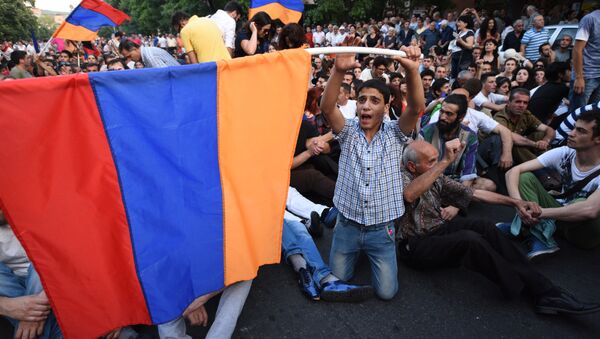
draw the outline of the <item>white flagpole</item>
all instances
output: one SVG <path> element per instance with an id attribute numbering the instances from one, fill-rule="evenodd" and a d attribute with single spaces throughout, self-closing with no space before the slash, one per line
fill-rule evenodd
<path id="1" fill-rule="evenodd" d="M 304 50 L 312 55 L 329 54 L 373 54 L 391 56 L 395 56 L 406 57 L 406 53 L 402 51 L 386 49 L 365 47 L 343 46 L 337 47 L 326 47 L 308 48 Z"/>

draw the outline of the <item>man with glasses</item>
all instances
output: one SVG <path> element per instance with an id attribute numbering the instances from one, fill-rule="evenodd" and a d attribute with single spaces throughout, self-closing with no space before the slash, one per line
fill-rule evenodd
<path id="1" fill-rule="evenodd" d="M 373 60 L 373 64 L 371 68 L 367 68 L 363 70 L 360 76 L 360 80 L 365 81 L 373 79 L 379 79 L 386 82 L 385 83 L 389 83 L 389 77 L 386 73 L 389 63 L 388 59 L 382 56 L 378 56 Z"/>

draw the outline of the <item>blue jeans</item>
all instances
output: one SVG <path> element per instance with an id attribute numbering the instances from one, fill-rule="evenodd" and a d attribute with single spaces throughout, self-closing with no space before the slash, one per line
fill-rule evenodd
<path id="1" fill-rule="evenodd" d="M 320 289 L 320 283 L 322 279 L 331 274 L 331 270 L 324 262 L 316 246 L 305 225 L 300 222 L 286 219 L 284 219 L 282 238 L 282 249 L 283 255 L 286 259 L 290 256 L 296 254 L 301 254 L 304 258 L 308 266 L 310 266 L 313 280 Z"/>
<path id="2" fill-rule="evenodd" d="M 15 275 L 11 269 L 3 263 L 0 263 L 0 296 L 12 298 L 36 294 L 40 293 L 43 289 L 38 275 L 32 265 L 29 268 L 27 277 L 22 277 Z M 63 337 L 53 312 L 51 312 L 45 322 L 43 334 L 39 337 L 40 339 L 53 338 L 61 339 Z M 6 317 L 14 327 L 16 332 L 18 324 L 18 320 Z"/>
<path id="3" fill-rule="evenodd" d="M 370 226 L 365 226 L 348 219 L 339 213 L 334 232 L 330 256 L 330 265 L 335 276 L 346 281 L 352 278 L 354 270 L 360 251 L 364 251 L 368 258 L 371 266 L 373 288 L 378 297 L 385 300 L 393 299 L 398 290 L 398 277 L 395 242 L 395 229 L 392 221 Z"/>
<path id="4" fill-rule="evenodd" d="M 575 81 L 571 80 L 570 85 L 569 101 L 570 103 L 569 108 L 569 112 L 573 112 L 578 108 L 582 107 L 590 103 L 595 103 L 600 101 L 600 77 L 595 78 L 585 79 L 585 87 L 584 92 L 580 95 L 576 95 L 573 90 Z"/>

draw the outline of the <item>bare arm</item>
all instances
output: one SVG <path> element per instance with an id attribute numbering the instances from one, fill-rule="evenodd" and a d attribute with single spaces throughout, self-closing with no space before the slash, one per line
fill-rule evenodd
<path id="1" fill-rule="evenodd" d="M 547 125 L 543 124 L 540 124 L 537 129 L 539 131 L 545 132 L 545 134 L 543 140 L 544 142 L 549 143 L 554 139 L 556 134 L 555 130 Z"/>
<path id="2" fill-rule="evenodd" d="M 460 39 L 462 38 L 457 38 L 456 41 L 461 47 L 461 48 L 468 49 L 472 49 L 474 44 L 474 37 L 470 36 L 465 39 L 467 40 Z"/>
<path id="3" fill-rule="evenodd" d="M 335 65 L 332 71 L 332 74 L 325 88 L 321 101 L 320 108 L 335 134 L 339 133 L 343 128 L 345 124 L 345 120 L 341 112 L 337 106 L 337 98 L 339 94 L 344 75 L 347 70 L 359 65 L 355 60 L 354 54 L 338 54 L 335 61 Z"/>
<path id="4" fill-rule="evenodd" d="M 538 204 L 534 202 L 529 202 L 492 192 L 483 190 L 474 190 L 473 196 L 473 200 L 493 204 L 497 204 L 515 207 L 522 220 L 527 224 L 531 224 L 537 222 L 542 211 Z"/>
<path id="5" fill-rule="evenodd" d="M 570 222 L 583 221 L 600 217 L 600 190 L 598 189 L 584 201 L 580 201 L 566 206 L 555 208 L 542 208 L 541 218 L 547 218 Z"/>
<path id="6" fill-rule="evenodd" d="M 189 63 L 192 64 L 197 64 L 198 62 L 197 58 L 196 57 L 195 52 L 193 50 L 186 53 L 189 58 Z"/>
<path id="7" fill-rule="evenodd" d="M 574 67 L 575 73 L 574 92 L 577 94 L 582 94 L 584 90 L 585 86 L 584 78 L 583 73 L 583 51 L 587 43 L 587 41 L 580 40 L 576 40 L 574 47 L 572 51 L 572 59 Z"/>
<path id="8" fill-rule="evenodd" d="M 505 109 L 506 104 L 495 104 L 489 101 L 487 101 L 482 104 L 483 108 L 484 107 L 494 111 L 500 111 Z"/>
<path id="9" fill-rule="evenodd" d="M 522 173 L 534 171 L 540 169 L 544 167 L 539 161 L 538 159 L 534 159 L 514 167 L 506 173 L 505 177 L 507 189 L 510 197 L 521 200 L 522 199 L 519 190 L 519 178 Z"/>
<path id="10" fill-rule="evenodd" d="M 523 136 L 513 132 L 511 132 L 512 140 L 514 145 L 521 146 L 532 147 L 536 147 L 536 142 Z"/>
<path id="11" fill-rule="evenodd" d="M 407 54 L 406 58 L 395 57 L 395 58 L 405 70 L 406 74 L 407 88 L 408 93 L 407 100 L 407 105 L 405 110 L 398 120 L 398 123 L 401 130 L 405 135 L 409 135 L 414 130 L 415 130 L 420 113 L 424 111 L 425 107 L 425 99 L 424 90 L 418 70 L 419 64 L 418 59 L 420 58 L 421 52 L 419 48 L 415 47 L 403 47 L 399 50 L 403 51 Z"/>
<path id="12" fill-rule="evenodd" d="M 254 22 L 250 22 L 250 29 L 252 33 L 250 39 L 244 40 L 242 40 L 240 46 L 241 44 L 242 49 L 246 54 L 251 55 L 255 55 L 258 44 L 258 31 L 256 27 Z"/>
<path id="13" fill-rule="evenodd" d="M 498 164 L 500 168 L 506 170 L 512 166 L 513 162 L 512 153 L 513 141 L 511 133 L 513 133 L 509 129 L 499 123 L 492 132 L 500 135 L 502 143 L 502 151 L 499 164 Z"/>
<path id="14" fill-rule="evenodd" d="M 520 46 L 520 50 L 519 53 L 523 56 L 525 56 L 525 52 L 526 46 L 525 44 L 521 44 Z"/>

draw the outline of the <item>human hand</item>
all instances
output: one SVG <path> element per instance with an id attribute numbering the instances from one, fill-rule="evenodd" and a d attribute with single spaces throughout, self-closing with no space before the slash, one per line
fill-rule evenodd
<path id="1" fill-rule="evenodd" d="M 585 82 L 583 78 L 581 77 L 577 77 L 574 82 L 574 87 L 573 89 L 576 94 L 580 95 L 584 92 L 585 86 Z"/>
<path id="2" fill-rule="evenodd" d="M 249 26 L 250 29 L 252 34 L 257 33 L 257 28 L 255 22 L 251 22 Z"/>
<path id="3" fill-rule="evenodd" d="M 324 144 L 322 141 L 315 139 L 314 139 L 309 143 L 308 148 L 308 149 L 311 154 L 311 156 L 316 156 L 320 154 L 324 149 Z"/>
<path id="4" fill-rule="evenodd" d="M 447 162 L 451 163 L 457 158 L 458 154 L 465 146 L 465 144 L 460 142 L 461 141 L 457 138 L 454 139 L 446 142 L 445 145 L 445 149 L 444 160 L 449 161 Z"/>
<path id="5" fill-rule="evenodd" d="M 458 214 L 459 210 L 460 209 L 453 206 L 448 206 L 444 208 L 441 208 L 441 216 L 443 220 L 448 221 L 452 220 Z"/>
<path id="6" fill-rule="evenodd" d="M 513 165 L 513 161 L 512 154 L 502 154 L 500 158 L 500 160 L 498 164 L 498 167 L 503 170 L 508 170 Z"/>
<path id="7" fill-rule="evenodd" d="M 405 52 L 406 57 L 394 56 L 393 59 L 399 62 L 399 63 L 406 71 L 413 70 L 418 70 L 420 62 L 421 52 L 420 48 L 413 46 L 405 47 L 407 46 L 402 46 L 399 50 Z"/>
<path id="8" fill-rule="evenodd" d="M 532 225 L 537 223 L 539 218 L 541 214 L 541 208 L 537 203 L 533 202 L 519 200 L 515 202 L 515 207 L 519 216 L 524 224 L 528 225 Z"/>
<path id="9" fill-rule="evenodd" d="M 51 310 L 50 305 L 46 296 L 38 294 L 12 298 L 7 298 L 6 301 L 7 316 L 16 320 L 33 322 L 38 321 L 42 321 L 46 319 Z"/>
<path id="10" fill-rule="evenodd" d="M 455 39 L 457 39 L 459 37 L 459 33 L 455 32 L 452 33 L 452 34 Z"/>
<path id="11" fill-rule="evenodd" d="M 549 143 L 543 140 L 542 140 L 535 142 L 535 147 L 540 150 L 544 151 L 548 149 L 549 145 Z"/>
<path id="12" fill-rule="evenodd" d="M 215 294 L 206 294 L 195 299 L 186 309 L 183 313 L 183 317 L 187 317 L 189 313 L 191 313 L 197 309 L 203 307 L 203 305 Z"/>
<path id="13" fill-rule="evenodd" d="M 208 323 L 208 317 L 207 312 L 204 306 L 205 305 L 203 305 L 198 308 L 192 311 L 187 313 L 185 316 L 192 326 L 197 326 L 201 325 L 204 327 L 206 327 Z"/>
<path id="14" fill-rule="evenodd" d="M 344 73 L 348 70 L 351 70 L 356 67 L 362 67 L 359 65 L 361 64 L 356 61 L 355 56 L 354 54 L 350 54 L 344 53 L 346 54 L 337 54 L 335 60 L 335 70 Z"/>
<path id="15" fill-rule="evenodd" d="M 15 334 L 15 339 L 31 339 L 36 338 L 42 334 L 43 332 L 45 321 L 43 320 L 41 321 L 19 321 Z"/>

